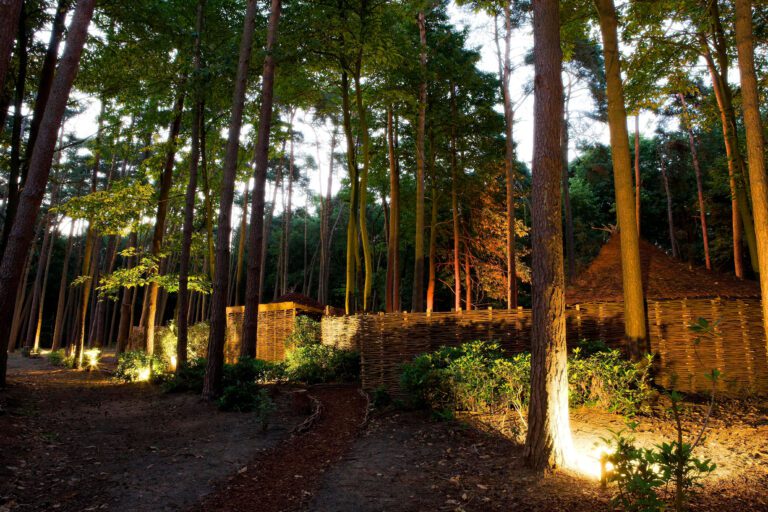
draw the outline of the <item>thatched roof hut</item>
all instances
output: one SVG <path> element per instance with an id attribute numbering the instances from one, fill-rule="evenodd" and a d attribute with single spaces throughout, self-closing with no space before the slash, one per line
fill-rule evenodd
<path id="1" fill-rule="evenodd" d="M 759 284 L 749 280 L 741 280 L 732 275 L 707 270 L 701 267 L 693 267 L 683 262 L 673 259 L 662 250 L 651 243 L 641 240 L 640 247 L 643 285 L 646 299 L 715 298 L 760 298 Z M 566 300 L 568 304 L 603 302 L 623 302 L 622 274 L 620 248 L 620 237 L 617 232 L 611 236 L 598 255 L 566 291 Z"/>

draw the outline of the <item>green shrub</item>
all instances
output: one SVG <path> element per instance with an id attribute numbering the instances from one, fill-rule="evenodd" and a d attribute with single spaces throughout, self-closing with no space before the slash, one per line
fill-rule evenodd
<path id="1" fill-rule="evenodd" d="M 294 349 L 287 354 L 285 362 L 285 375 L 288 380 L 303 382 L 310 384 L 330 382 L 351 382 L 359 379 L 360 369 L 359 355 L 355 352 L 342 350 L 322 345 L 309 345 Z"/>
<path id="2" fill-rule="evenodd" d="M 307 316 L 302 315 L 296 317 L 294 321 L 294 328 L 292 332 L 288 337 L 285 342 L 286 351 L 291 351 L 298 348 L 314 345 L 319 345 L 321 342 L 321 323 Z"/>
<path id="3" fill-rule="evenodd" d="M 226 384 L 248 383 L 255 382 L 266 382 L 279 380 L 283 377 L 284 371 L 284 365 L 280 363 L 275 363 L 247 357 L 241 357 L 235 365 L 225 365 L 223 379 Z"/>
<path id="4" fill-rule="evenodd" d="M 649 374 L 652 356 L 648 356 L 638 364 L 625 359 L 620 352 L 616 350 L 597 352 L 585 357 L 577 348 L 569 358 L 570 405 L 598 405 L 614 412 L 629 416 L 642 412 L 651 393 Z"/>
<path id="5" fill-rule="evenodd" d="M 74 368 L 74 358 L 67 355 L 65 349 L 57 349 L 59 350 L 51 351 L 48 355 L 48 360 L 52 365 L 70 368 Z"/>
<path id="6" fill-rule="evenodd" d="M 146 381 L 162 375 L 166 372 L 166 365 L 156 356 L 150 356 L 142 351 L 129 351 L 121 354 L 118 358 L 118 363 L 114 374 L 116 379 L 128 382 Z"/>
<path id="7" fill-rule="evenodd" d="M 177 350 L 177 328 L 174 322 L 170 322 L 167 326 L 158 327 L 156 331 L 156 354 L 165 362 L 167 366 L 173 367 L 172 363 L 175 359 Z M 210 330 L 208 322 L 200 322 L 188 327 L 187 356 L 188 362 L 206 356 L 208 339 Z"/>
<path id="8" fill-rule="evenodd" d="M 169 378 L 164 384 L 164 388 L 166 392 L 190 392 L 201 393 L 203 388 L 205 374 L 207 363 L 206 358 L 197 358 L 180 365 L 174 375 Z"/>
<path id="9" fill-rule="evenodd" d="M 443 347 L 433 353 L 422 354 L 402 367 L 401 385 L 412 399 L 412 405 L 429 407 L 436 411 L 459 410 L 486 412 L 515 411 L 523 422 L 530 393 L 530 354 L 525 353 L 505 358 L 497 343 L 472 342 L 456 347 Z M 619 352 L 600 348 L 587 357 L 578 348 L 569 358 L 570 401 L 572 405 L 595 404 L 626 415 L 636 414 L 650 395 L 648 372 L 650 359 L 639 364 L 624 360 Z"/>

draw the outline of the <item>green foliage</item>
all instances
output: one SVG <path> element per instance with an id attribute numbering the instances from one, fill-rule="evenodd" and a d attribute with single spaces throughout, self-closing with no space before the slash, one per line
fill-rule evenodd
<path id="1" fill-rule="evenodd" d="M 171 362 L 171 358 L 176 356 L 178 335 L 176 324 L 172 321 L 166 326 L 162 327 L 158 327 L 155 334 L 156 338 L 156 353 L 167 365 L 172 366 Z M 187 357 L 190 361 L 201 357 L 206 354 L 210 325 L 206 322 L 198 322 L 198 323 L 188 327 L 187 346 Z"/>
<path id="2" fill-rule="evenodd" d="M 166 370 L 166 366 L 158 356 L 150 356 L 142 351 L 130 351 L 121 354 L 118 358 L 118 363 L 114 374 L 116 379 L 126 382 L 131 382 L 146 381 L 157 376 L 163 375 Z"/>
<path id="3" fill-rule="evenodd" d="M 476 341 L 456 347 L 443 347 L 432 353 L 419 355 L 410 363 L 404 364 L 401 375 L 401 386 L 410 394 L 413 406 L 427 406 L 437 411 L 462 410 L 497 413 L 511 410 L 515 411 L 523 423 L 530 393 L 530 354 L 524 353 L 508 357 L 503 355 L 498 344 Z M 648 361 L 638 364 L 624 360 L 618 351 L 608 350 L 598 344 L 592 343 L 593 354 L 585 357 L 579 348 L 569 357 L 569 377 L 570 401 L 572 405 L 593 404 L 627 415 L 635 414 L 641 410 L 650 393 Z"/>
<path id="4" fill-rule="evenodd" d="M 625 359 L 618 350 L 601 350 L 589 355 L 582 353 L 582 349 L 577 348 L 569 358 L 569 369 L 568 373 L 570 392 L 569 396 L 571 405 L 598 405 L 610 411 L 629 416 L 642 412 L 646 402 L 651 393 L 649 374 L 653 355 L 647 355 L 640 363 L 634 363 Z"/>
<path id="5" fill-rule="evenodd" d="M 57 349 L 59 350 L 52 351 L 47 355 L 49 363 L 55 366 L 59 366 L 69 368 L 74 368 L 74 359 L 71 355 L 67 355 L 65 349 Z"/>
<path id="6" fill-rule="evenodd" d="M 144 287 L 152 283 L 156 283 L 170 293 L 178 292 L 178 275 L 170 273 L 164 274 L 159 274 L 159 261 L 167 255 L 161 254 L 157 256 L 144 255 L 139 259 L 138 263 L 130 268 L 120 268 L 109 274 L 102 276 L 96 289 L 100 296 L 114 300 L 118 298 L 119 294 L 123 288 Z M 190 274 L 188 286 L 190 292 L 195 292 L 207 294 L 211 292 L 211 286 L 206 274 Z M 131 256 L 133 248 L 126 250 L 124 255 Z M 72 284 L 79 284 L 77 278 Z"/>
<path id="7" fill-rule="evenodd" d="M 285 371 L 283 364 L 248 358 L 241 358 L 235 365 L 224 364 L 222 380 L 224 388 L 236 386 L 278 381 L 282 379 Z M 201 393 L 203 386 L 207 362 L 206 358 L 197 358 L 179 366 L 175 374 L 164 383 L 164 387 L 167 392 L 190 392 Z"/>
<path id="8" fill-rule="evenodd" d="M 286 340 L 285 345 L 287 351 L 302 347 L 321 344 L 321 323 L 305 315 L 300 315 L 295 318 L 293 331 Z"/>
<path id="9" fill-rule="evenodd" d="M 613 438 L 605 440 L 614 452 L 604 456 L 610 470 L 606 472 L 606 481 L 616 484 L 616 493 L 612 500 L 613 505 L 627 511 L 647 512 L 669 510 L 667 490 L 671 485 L 674 489 L 674 509 L 680 510 L 695 489 L 701 485 L 701 479 L 712 472 L 716 467 L 710 460 L 693 458 L 693 448 L 690 444 L 678 441 L 659 444 L 652 448 L 641 448 L 636 446 L 634 438 L 620 433 L 613 433 Z"/>
<path id="10" fill-rule="evenodd" d="M 176 373 L 165 382 L 163 386 L 166 392 L 188 392 L 201 393 L 203 386 L 207 362 L 206 358 L 196 358 L 178 366 Z"/>
<path id="11" fill-rule="evenodd" d="M 359 354 L 355 352 L 342 350 L 322 345 L 310 345 L 300 347 L 288 353 L 285 362 L 285 375 L 288 380 L 303 382 L 310 384 L 330 382 L 352 382 L 359 379 L 360 367 Z"/>

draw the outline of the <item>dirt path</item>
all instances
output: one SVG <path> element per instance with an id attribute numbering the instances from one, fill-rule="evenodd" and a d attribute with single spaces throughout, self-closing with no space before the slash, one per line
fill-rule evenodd
<path id="1" fill-rule="evenodd" d="M 117 384 L 102 372 L 79 372 L 52 367 L 43 359 L 30 360 L 11 355 L 8 389 L 0 392 L 0 433 L 0 510 L 56 510 L 69 511 L 98 510 L 177 510 L 186 508 L 214 489 L 218 482 L 236 472 L 257 454 L 278 444 L 305 418 L 293 413 L 287 397 L 277 395 L 278 410 L 267 433 L 263 434 L 253 415 L 219 412 L 214 405 L 189 394 L 163 394 L 158 387 L 147 384 Z"/>
<path id="2" fill-rule="evenodd" d="M 305 509 L 318 491 L 326 471 L 340 461 L 353 444 L 361 429 L 361 423 L 364 419 L 367 401 L 354 386 L 324 386 L 309 389 L 309 394 L 322 404 L 320 413 L 310 428 L 305 432 L 294 436 L 267 452 L 257 457 L 228 482 L 192 509 L 196 512 L 211 510 L 227 512 L 258 510 L 262 512 L 292 511 Z"/>

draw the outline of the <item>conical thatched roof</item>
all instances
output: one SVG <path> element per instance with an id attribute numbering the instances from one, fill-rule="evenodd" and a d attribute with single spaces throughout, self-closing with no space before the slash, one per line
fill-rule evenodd
<path id="1" fill-rule="evenodd" d="M 660 249 L 652 244 L 642 240 L 640 246 L 643 283 L 646 299 L 671 299 L 721 297 L 740 298 L 755 298 L 760 296 L 759 287 L 755 281 L 741 280 L 731 275 L 707 270 L 700 267 L 691 267 L 687 264 L 673 259 Z M 623 301 L 622 290 L 622 273 L 620 251 L 620 238 L 617 232 L 608 241 L 595 259 L 566 291 L 566 299 L 569 304 L 593 302 L 619 302 Z"/>

